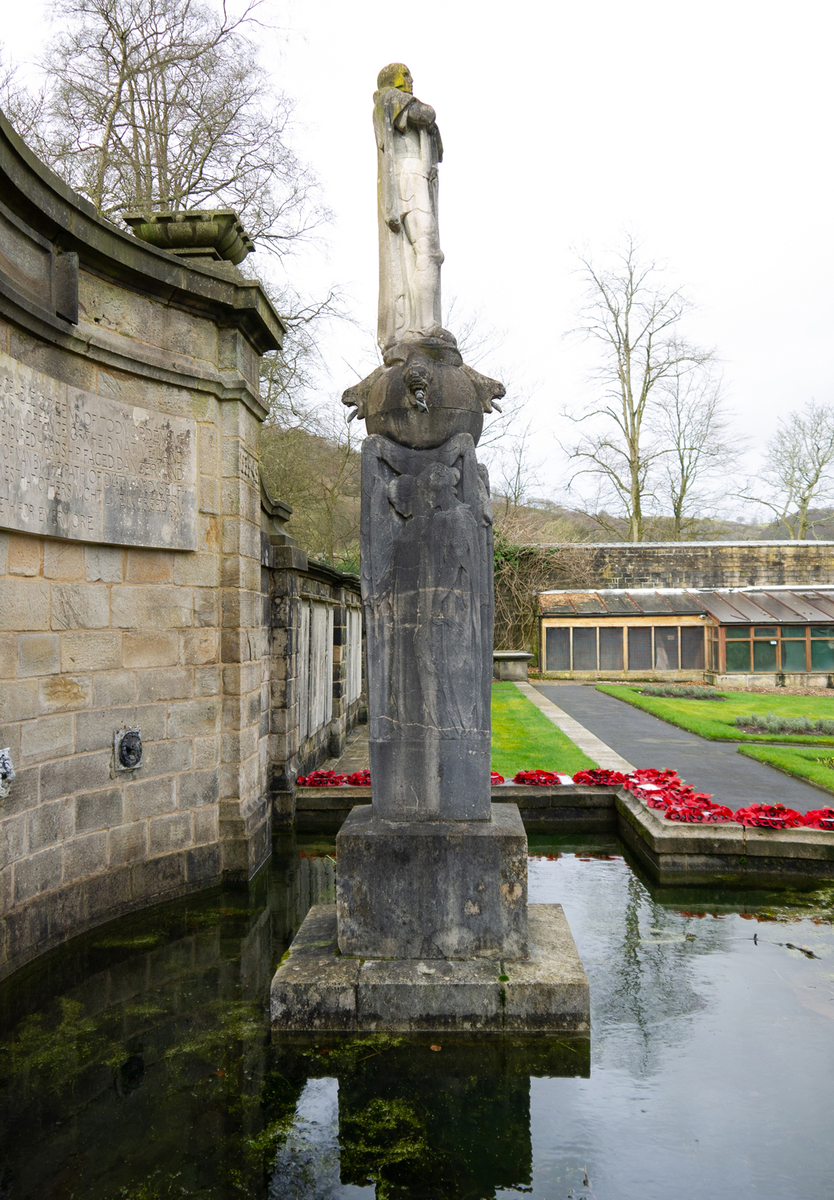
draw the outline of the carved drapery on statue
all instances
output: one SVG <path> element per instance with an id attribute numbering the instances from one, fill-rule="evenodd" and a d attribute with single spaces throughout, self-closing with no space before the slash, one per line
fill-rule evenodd
<path id="1" fill-rule="evenodd" d="M 374 122 L 378 159 L 378 182 L 380 275 L 378 341 L 383 348 L 405 341 L 442 334 L 441 321 L 440 267 L 444 259 L 439 242 L 437 165 L 442 159 L 442 145 L 433 109 L 412 96 L 412 78 L 404 64 L 392 64 L 380 73 L 374 100 Z"/>
<path id="2" fill-rule="evenodd" d="M 493 603 L 491 510 L 486 472 L 476 461 L 473 438 L 460 433 L 435 450 L 411 450 L 380 436 L 367 437 L 362 451 L 362 586 L 367 638 L 371 773 L 374 784 L 374 805 L 380 817 L 397 820 L 490 819 L 490 697 Z"/>

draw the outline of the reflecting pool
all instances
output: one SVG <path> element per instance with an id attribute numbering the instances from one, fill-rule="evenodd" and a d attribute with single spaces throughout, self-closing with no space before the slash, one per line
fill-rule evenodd
<path id="1" fill-rule="evenodd" d="M 271 1038 L 266 1015 L 272 973 L 310 905 L 334 897 L 333 840 L 298 836 L 279 840 L 270 863 L 247 890 L 219 890 L 115 922 L 49 956 L 0 987 L 0 1200 L 168 1200 L 173 1197 L 234 1198 L 424 1197 L 474 1200 L 523 1193 L 546 1200 L 683 1200 L 707 1197 L 824 1197 L 833 1193 L 831 1119 L 834 1103 L 834 889 L 794 894 L 656 889 L 640 878 L 615 840 L 598 837 L 530 838 L 530 900 L 563 904 L 591 983 L 592 1037 L 473 1040 L 449 1035 Z"/>

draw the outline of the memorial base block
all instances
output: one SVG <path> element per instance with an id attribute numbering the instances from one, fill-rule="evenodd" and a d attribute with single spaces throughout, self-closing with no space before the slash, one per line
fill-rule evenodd
<path id="1" fill-rule="evenodd" d="M 337 913 L 334 905 L 316 905 L 310 910 L 274 978 L 271 988 L 271 1022 L 274 1031 L 437 1031 L 452 1030 L 493 1033 L 589 1031 L 590 1025 L 589 986 L 561 905 L 530 905 L 528 911 L 529 957 L 523 960 L 372 959 L 342 955 L 337 944 Z"/>
<path id="2" fill-rule="evenodd" d="M 337 885 L 338 943 L 342 954 L 373 958 L 414 959 L 524 959 L 527 955 L 527 838 L 517 805 L 491 805 L 491 821 L 422 822 L 379 820 L 370 805 L 354 807 L 337 835 Z"/>

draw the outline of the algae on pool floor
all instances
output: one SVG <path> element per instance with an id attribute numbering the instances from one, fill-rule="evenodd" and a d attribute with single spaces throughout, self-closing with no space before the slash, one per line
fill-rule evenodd
<path id="1" fill-rule="evenodd" d="M 251 890 L 224 891 L 163 906 L 86 935 L 0 986 L 3 1033 L 0 1057 L 0 1181 L 9 1200 L 59 1193 L 66 1200 L 144 1200 L 369 1196 L 474 1198 L 520 1188 L 541 1199 L 581 1192 L 585 1166 L 597 1200 L 694 1200 L 710 1194 L 777 1198 L 826 1195 L 830 1173 L 828 1115 L 834 1102 L 834 888 L 799 895 L 648 887 L 611 836 L 530 837 L 530 900 L 564 904 L 591 981 L 593 1039 L 506 1037 L 488 1045 L 459 1036 L 269 1038 L 265 1003 L 273 970 L 310 904 L 332 899 L 332 843 L 286 837 Z"/>

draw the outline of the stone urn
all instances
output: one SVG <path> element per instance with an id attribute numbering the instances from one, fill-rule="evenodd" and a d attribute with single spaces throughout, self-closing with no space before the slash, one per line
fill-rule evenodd
<path id="1" fill-rule="evenodd" d="M 203 210 L 161 211 L 134 211 L 123 214 L 123 219 L 137 238 L 159 248 L 184 257 L 206 258 L 215 261 L 228 261 L 237 266 L 255 248 L 252 240 L 245 231 L 236 212 L 231 209 L 208 209 Z"/>

